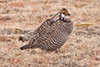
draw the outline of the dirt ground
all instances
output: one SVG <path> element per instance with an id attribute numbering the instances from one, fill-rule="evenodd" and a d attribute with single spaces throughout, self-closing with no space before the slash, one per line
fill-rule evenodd
<path id="1" fill-rule="evenodd" d="M 0 67 L 100 67 L 100 0 L 0 0 Z M 69 12 L 71 14 L 70 18 L 71 18 L 74 24 L 74 29 L 69 38 L 63 46 L 57 52 L 55 51 L 51 52 L 47 52 L 40 49 L 34 49 L 20 50 L 19 48 L 27 43 L 28 42 L 24 42 L 18 41 L 18 37 L 24 35 L 30 30 L 30 31 L 34 31 L 42 22 L 49 18 L 53 17 L 58 11 L 62 9 L 62 8 L 66 8 Z"/>

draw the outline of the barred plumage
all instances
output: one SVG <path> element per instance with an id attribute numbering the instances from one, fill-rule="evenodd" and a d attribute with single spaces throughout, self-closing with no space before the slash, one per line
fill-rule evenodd
<path id="1" fill-rule="evenodd" d="M 69 36 L 72 31 L 73 27 L 73 23 L 69 17 L 67 16 L 69 15 L 68 11 L 64 8 L 58 12 L 53 18 L 49 19 L 48 19 L 44 22 L 33 32 L 29 38 L 29 42 L 24 46 L 23 45 L 20 49 L 35 48 L 40 48 L 44 50 L 47 50 L 52 51 L 57 49 L 58 48 L 59 48 L 65 43 Z M 62 12 L 66 11 L 65 12 L 65 13 Z"/>

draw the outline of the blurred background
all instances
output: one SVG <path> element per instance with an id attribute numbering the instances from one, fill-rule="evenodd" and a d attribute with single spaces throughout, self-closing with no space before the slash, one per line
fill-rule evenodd
<path id="1" fill-rule="evenodd" d="M 0 0 L 0 67 L 34 67 L 32 66 L 39 67 L 100 67 L 100 0 Z M 71 18 L 74 24 L 74 29 L 67 42 L 62 46 L 58 52 L 52 51 L 54 52 L 49 52 L 43 51 L 39 49 L 35 49 L 21 50 L 19 48 L 27 43 L 28 42 L 24 42 L 18 41 L 18 37 L 26 34 L 27 32 L 32 31 L 33 31 L 47 19 L 48 19 L 54 16 L 58 11 L 62 9 L 62 8 L 66 8 L 69 12 L 71 14 L 70 18 Z"/>

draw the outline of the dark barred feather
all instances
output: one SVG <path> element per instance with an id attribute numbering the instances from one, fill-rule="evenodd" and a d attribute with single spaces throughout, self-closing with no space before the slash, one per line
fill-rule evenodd
<path id="1" fill-rule="evenodd" d="M 70 26 L 69 27 L 69 29 L 67 30 L 63 25 L 62 26 L 63 21 L 58 21 L 55 23 L 54 23 L 50 26 L 49 27 L 50 20 L 45 21 L 40 27 L 39 27 L 34 31 L 29 41 L 29 43 L 22 47 L 21 48 L 21 49 L 34 48 L 40 48 L 44 50 L 54 50 L 61 47 L 66 41 L 67 40 L 72 30 L 70 27 Z M 72 23 L 70 20 L 70 24 L 68 25 L 73 25 L 72 24 Z M 70 32 L 68 31 L 68 30 L 70 30 Z"/>
<path id="2" fill-rule="evenodd" d="M 42 48 L 40 49 L 51 51 L 56 50 L 56 49 L 61 47 L 67 40 L 72 31 L 73 27 L 73 23 L 69 17 L 65 15 L 60 13 L 61 12 L 64 10 L 64 11 L 68 11 L 65 9 L 63 9 L 57 13 L 53 18 L 49 19 L 48 19 L 44 22 L 32 33 L 27 37 L 20 37 L 21 40 L 26 40 L 22 38 L 27 38 L 25 39 L 30 41 L 25 45 L 20 48 L 20 49 L 35 48 Z M 69 13 L 68 14 L 69 16 Z"/>

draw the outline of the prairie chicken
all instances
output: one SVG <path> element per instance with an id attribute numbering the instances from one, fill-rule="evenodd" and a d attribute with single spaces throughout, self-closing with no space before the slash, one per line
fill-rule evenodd
<path id="1" fill-rule="evenodd" d="M 50 19 L 48 19 L 41 24 L 32 34 L 31 32 L 31 35 L 29 39 L 29 42 L 25 45 L 19 48 L 21 49 L 24 50 L 22 49 L 35 48 L 41 48 L 43 50 L 51 51 L 56 50 L 56 49 L 61 47 L 66 41 L 71 33 L 73 28 L 73 24 L 72 20 L 67 16 L 70 16 L 69 12 L 64 8 L 58 12 L 55 16 Z"/>

